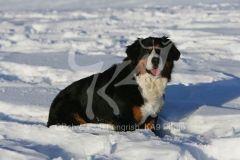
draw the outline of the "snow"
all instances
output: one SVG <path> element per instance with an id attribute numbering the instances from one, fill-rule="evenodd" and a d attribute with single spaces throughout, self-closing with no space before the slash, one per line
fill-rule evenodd
<path id="1" fill-rule="evenodd" d="M 45 0 L 41 1 L 22 0 L 16 1 L 11 0 L 7 1 L 0 1 L 0 159 L 53 159 L 57 160 L 70 159 L 175 159 L 183 160 L 200 159 L 240 159 L 240 123 L 240 70 L 239 66 L 240 56 L 240 11 L 240 4 L 238 0 L 208 0 L 163 1 L 150 0 L 146 1 L 120 1 L 104 0 L 100 2 L 96 0 L 82 1 L 70 0 L 49 1 Z M 154 135 L 150 130 L 137 130 L 133 132 L 115 132 L 110 125 L 99 124 L 101 125 L 88 124 L 76 127 L 54 126 L 49 128 L 45 127 L 48 116 L 49 107 L 53 99 L 59 91 L 74 81 L 109 68 L 112 64 L 121 62 L 125 55 L 125 46 L 130 45 L 137 37 L 158 36 L 169 35 L 182 53 L 180 60 L 176 62 L 172 80 L 166 91 L 166 104 L 158 119 L 158 124 L 164 127 L 158 133 L 159 137 Z"/>

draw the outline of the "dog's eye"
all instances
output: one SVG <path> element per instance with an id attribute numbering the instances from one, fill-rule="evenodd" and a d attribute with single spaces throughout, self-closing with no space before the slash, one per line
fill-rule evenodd
<path id="1" fill-rule="evenodd" d="M 155 52 L 160 55 L 161 51 L 160 49 L 155 49 Z"/>
<path id="2" fill-rule="evenodd" d="M 147 49 L 143 52 L 146 54 L 150 54 L 152 52 L 148 49 Z"/>

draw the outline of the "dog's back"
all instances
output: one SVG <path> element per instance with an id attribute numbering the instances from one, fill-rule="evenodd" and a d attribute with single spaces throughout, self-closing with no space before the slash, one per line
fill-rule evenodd
<path id="1" fill-rule="evenodd" d="M 131 74 L 130 67 L 126 65 L 114 78 L 114 73 L 116 73 L 116 68 L 120 68 L 122 64 L 118 64 L 113 66 L 104 72 L 93 75 L 80 80 L 73 83 L 61 91 L 56 97 L 53 101 L 50 108 L 49 119 L 47 125 L 48 127 L 52 125 L 65 125 L 69 126 L 82 124 L 87 123 L 106 123 L 116 125 L 118 125 L 120 121 L 122 124 L 132 122 L 134 121 L 131 114 L 132 103 L 136 103 L 139 104 L 143 103 L 143 99 L 139 99 L 139 93 L 137 84 L 133 85 L 125 85 L 115 86 L 125 78 Z M 114 114 L 114 109 L 112 105 L 116 104 L 109 104 L 108 98 L 116 103 L 119 114 L 117 115 Z M 94 114 L 92 120 L 88 114 Z M 122 113 L 128 113 L 131 115 L 122 115 Z M 86 113 L 91 112 L 93 113 Z"/>

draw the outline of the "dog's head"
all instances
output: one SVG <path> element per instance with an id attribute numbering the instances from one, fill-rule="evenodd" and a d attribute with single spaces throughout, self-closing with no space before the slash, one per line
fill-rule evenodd
<path id="1" fill-rule="evenodd" d="M 147 37 L 149 38 L 141 39 L 137 39 L 132 45 L 128 46 L 127 47 L 126 52 L 128 57 L 132 62 L 138 69 L 139 70 L 139 74 L 144 74 L 146 73 L 151 74 L 154 76 L 158 76 L 165 69 L 170 66 L 171 73 L 173 66 L 173 61 L 177 61 L 178 60 L 180 56 L 180 52 L 179 51 L 174 44 L 175 43 L 172 43 L 168 37 L 163 37 L 159 38 L 153 37 Z"/>

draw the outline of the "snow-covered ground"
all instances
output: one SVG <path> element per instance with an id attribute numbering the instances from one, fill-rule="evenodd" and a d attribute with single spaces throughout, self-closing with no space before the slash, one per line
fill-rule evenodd
<path id="1" fill-rule="evenodd" d="M 156 0 L 142 1 L 136 1 L 88 0 L 51 1 L 13 0 L 6 1 L 0 0 L 0 156 L 0 160 L 19 159 L 99 159 L 166 159 L 170 160 L 213 159 L 240 159 L 240 44 L 240 4 L 238 0 L 203 0 L 201 4 L 196 0 L 171 1 L 161 2 Z M 84 125 L 77 128 L 57 127 L 45 128 L 51 102 L 59 91 L 74 81 L 108 68 L 114 63 L 120 62 L 125 56 L 125 46 L 131 44 L 137 37 L 158 36 L 169 35 L 182 53 L 180 60 L 176 62 L 173 78 L 166 91 L 166 105 L 159 117 L 159 124 L 163 124 L 164 130 L 158 134 L 165 137 L 161 138 L 155 136 L 150 130 L 139 130 L 132 132 L 114 132 L 106 125 Z"/>

